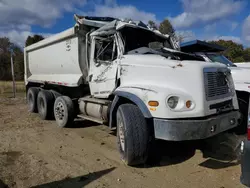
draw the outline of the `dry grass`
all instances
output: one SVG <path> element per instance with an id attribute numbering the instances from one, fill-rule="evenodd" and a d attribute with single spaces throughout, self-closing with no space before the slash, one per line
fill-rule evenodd
<path id="1" fill-rule="evenodd" d="M 0 95 L 3 94 L 11 94 L 12 92 L 12 81 L 0 81 Z M 25 92 L 25 86 L 24 81 L 17 81 L 16 84 L 16 91 L 17 93 L 21 93 Z"/>

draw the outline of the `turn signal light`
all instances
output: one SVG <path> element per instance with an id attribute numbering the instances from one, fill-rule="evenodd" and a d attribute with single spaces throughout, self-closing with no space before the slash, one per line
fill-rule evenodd
<path id="1" fill-rule="evenodd" d="M 152 107 L 156 107 L 159 106 L 159 102 L 157 101 L 150 101 L 149 100 L 148 105 Z"/>
<path id="2" fill-rule="evenodd" d="M 188 100 L 187 102 L 186 100 L 186 107 L 189 108 L 192 106 L 192 101 Z"/>

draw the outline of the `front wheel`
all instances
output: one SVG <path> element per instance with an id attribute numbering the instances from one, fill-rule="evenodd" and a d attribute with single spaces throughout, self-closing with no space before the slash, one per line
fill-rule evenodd
<path id="1" fill-rule="evenodd" d="M 117 136 L 119 151 L 121 155 L 122 159 L 126 164 L 131 166 L 145 163 L 148 157 L 149 141 L 149 128 L 147 124 L 147 122 L 142 113 L 138 107 L 132 104 L 123 104 L 118 108 L 117 115 Z"/>

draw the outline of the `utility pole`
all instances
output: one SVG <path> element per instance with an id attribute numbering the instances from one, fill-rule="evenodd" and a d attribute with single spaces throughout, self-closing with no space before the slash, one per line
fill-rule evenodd
<path id="1" fill-rule="evenodd" d="M 12 47 L 12 45 L 9 49 L 11 57 L 11 64 L 12 78 L 12 86 L 13 96 L 15 99 L 16 95 L 16 90 L 15 77 L 14 68 L 13 57 L 14 53 Z M 0 48 L 0 55 L 4 52 L 3 49 Z"/>
<path id="2" fill-rule="evenodd" d="M 0 79 L 1 81 L 2 77 L 4 77 L 5 72 L 4 68 L 1 69 L 0 67 Z M 4 52 L 2 48 L 0 48 L 0 62 L 3 63 L 1 60 L 2 57 L 1 56 L 3 53 Z M 0 66 L 1 66 L 1 65 L 0 64 Z"/>
<path id="3" fill-rule="evenodd" d="M 16 91 L 15 76 L 14 70 L 13 55 L 13 49 L 10 50 L 11 56 L 11 64 L 12 78 L 12 82 L 13 88 L 12 86 L 13 94 L 14 99 L 16 96 Z"/>

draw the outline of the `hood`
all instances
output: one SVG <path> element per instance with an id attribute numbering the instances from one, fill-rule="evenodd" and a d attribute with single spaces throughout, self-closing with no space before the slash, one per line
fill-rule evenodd
<path id="1" fill-rule="evenodd" d="M 127 54 L 129 55 L 124 55 L 122 61 L 121 60 L 121 65 L 142 66 L 146 66 L 159 67 L 173 69 L 189 69 L 194 71 L 196 70 L 200 70 L 206 67 L 225 68 L 226 66 L 222 64 L 212 64 L 208 62 L 202 61 L 198 61 L 182 60 L 184 61 L 177 60 L 173 60 L 157 54 Z"/>
<path id="2" fill-rule="evenodd" d="M 127 89 L 133 89 L 134 92 L 142 92 L 141 99 L 146 102 L 150 99 L 155 100 L 162 98 L 161 104 L 165 104 L 165 100 L 169 95 L 178 96 L 190 99 L 196 104 L 194 111 L 189 111 L 181 114 L 177 113 L 171 114 L 172 116 L 178 118 L 183 117 L 192 117 L 196 116 L 198 117 L 210 115 L 216 112 L 212 110 L 203 111 L 205 109 L 209 109 L 209 105 L 214 103 L 214 100 L 208 101 L 206 100 L 204 80 L 205 82 L 204 69 L 228 69 L 224 64 L 214 64 L 202 61 L 175 60 L 169 59 L 161 55 L 155 54 L 129 54 L 122 57 L 120 64 L 120 88 Z M 163 109 L 161 117 L 169 116 L 170 112 L 166 113 Z M 227 98 L 219 98 L 221 102 L 230 98 L 231 96 Z M 152 93 L 151 98 L 148 98 L 150 93 Z"/>
<path id="3" fill-rule="evenodd" d="M 241 83 L 248 82 L 249 84 L 250 80 L 250 66 L 249 68 L 247 67 L 230 67 L 231 73 L 232 71 L 232 76 L 233 78 L 235 83 Z"/>

